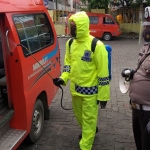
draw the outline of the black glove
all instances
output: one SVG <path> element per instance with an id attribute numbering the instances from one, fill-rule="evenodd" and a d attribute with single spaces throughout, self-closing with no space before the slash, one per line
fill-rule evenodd
<path id="1" fill-rule="evenodd" d="M 97 100 L 97 104 L 101 103 L 100 104 L 102 110 L 103 109 L 106 107 L 107 103 L 107 101 L 101 101 Z"/>
<path id="2" fill-rule="evenodd" d="M 64 80 L 60 78 L 54 78 L 53 81 L 53 83 L 57 86 L 63 85 L 64 84 Z"/>
<path id="3" fill-rule="evenodd" d="M 125 80 L 128 81 L 132 79 L 133 79 L 134 74 L 136 71 L 128 68 L 124 68 L 126 69 L 123 69 L 121 74 L 123 78 L 124 76 L 125 78 Z M 129 72 L 130 73 L 126 73 L 127 69 Z"/>

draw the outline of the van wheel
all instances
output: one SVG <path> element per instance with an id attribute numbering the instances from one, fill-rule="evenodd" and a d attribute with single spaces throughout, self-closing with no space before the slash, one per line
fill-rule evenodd
<path id="1" fill-rule="evenodd" d="M 105 41 L 110 41 L 112 39 L 112 35 L 109 33 L 104 33 L 103 38 Z"/>
<path id="2" fill-rule="evenodd" d="M 32 121 L 31 130 L 27 138 L 28 142 L 33 143 L 37 141 L 41 135 L 43 129 L 44 121 L 44 110 L 43 105 L 40 99 L 37 99 L 36 103 L 35 104 L 33 114 Z"/>

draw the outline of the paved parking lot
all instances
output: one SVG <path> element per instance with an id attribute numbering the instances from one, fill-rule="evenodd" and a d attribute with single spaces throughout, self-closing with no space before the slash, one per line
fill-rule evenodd
<path id="1" fill-rule="evenodd" d="M 129 39 L 119 38 L 121 39 L 116 39 L 107 42 L 103 41 L 104 43 L 112 46 L 112 70 L 111 93 L 111 100 L 107 103 L 107 108 L 103 110 L 99 109 L 99 116 L 98 123 L 99 131 L 96 136 L 92 150 L 136 150 L 135 147 L 132 131 L 131 115 L 131 111 L 129 107 L 129 99 L 128 94 L 122 94 L 119 89 L 119 79 L 121 71 L 123 67 L 136 68 L 136 64 L 138 56 L 139 51 L 142 45 L 143 44 L 138 44 L 138 39 Z M 32 145 L 28 145 L 27 143 L 23 142 L 17 150 L 79 150 L 79 144 L 78 146 L 79 141 L 78 136 L 81 131 L 77 124 L 74 116 L 72 110 L 68 111 L 62 109 L 60 103 L 61 94 L 61 90 L 59 90 L 53 101 L 51 105 L 51 113 L 50 111 L 51 116 L 49 121 L 45 121 L 44 130 L 40 139 L 36 143 Z M 71 108 L 71 98 L 69 90 L 69 84 L 63 88 L 64 90 L 63 106 L 66 108 Z M 67 38 L 59 38 L 59 40 L 61 51 L 61 61 L 63 61 L 65 50 L 65 45 Z"/>

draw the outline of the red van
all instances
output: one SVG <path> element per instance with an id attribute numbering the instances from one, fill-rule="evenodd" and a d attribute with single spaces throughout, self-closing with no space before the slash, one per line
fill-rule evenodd
<path id="1" fill-rule="evenodd" d="M 120 35 L 121 34 L 121 30 L 119 25 L 115 19 L 114 19 L 112 15 L 108 14 L 104 14 L 96 13 L 87 12 L 88 17 L 89 15 L 90 23 L 90 34 L 94 36 L 94 37 L 101 38 L 107 41 L 111 40 L 114 37 L 116 37 Z M 68 34 L 69 33 L 68 28 L 68 26 L 65 30 L 66 34 Z M 69 18 L 72 14 L 69 14 L 68 17 Z"/>
<path id="2" fill-rule="evenodd" d="M 121 33 L 120 27 L 118 23 L 115 20 L 112 15 L 108 14 L 91 13 L 88 12 L 87 15 L 89 16 L 90 22 L 90 34 L 94 36 L 95 37 L 99 38 L 103 38 L 104 40 L 108 41 L 112 39 L 112 37 L 116 37 L 120 35 Z"/>
<path id="3" fill-rule="evenodd" d="M 50 117 L 50 106 L 55 95 L 59 88 L 53 84 L 53 80 L 50 78 L 57 78 L 60 74 L 60 50 L 58 41 L 55 29 L 51 18 L 48 12 L 43 3 L 43 0 L 0 0 L 0 150 L 16 150 L 21 143 L 25 138 L 32 143 L 37 141 L 41 135 L 44 125 L 44 120 L 48 120 Z"/>

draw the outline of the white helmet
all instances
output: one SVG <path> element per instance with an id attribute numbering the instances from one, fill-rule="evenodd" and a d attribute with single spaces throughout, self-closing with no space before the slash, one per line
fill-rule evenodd
<path id="1" fill-rule="evenodd" d="M 147 21 L 149 20 L 150 22 L 150 7 L 149 6 L 145 8 L 144 17 Z"/>

